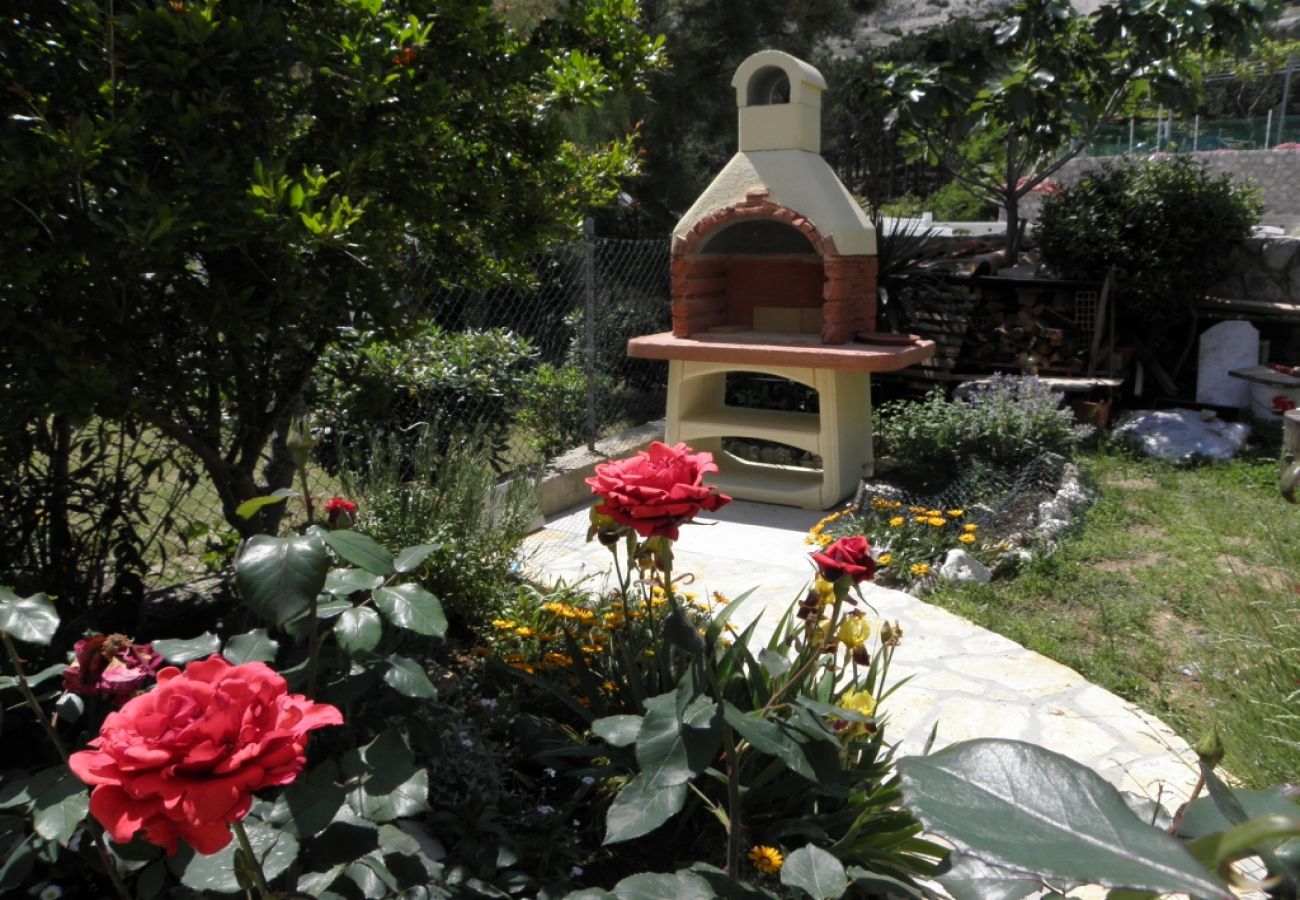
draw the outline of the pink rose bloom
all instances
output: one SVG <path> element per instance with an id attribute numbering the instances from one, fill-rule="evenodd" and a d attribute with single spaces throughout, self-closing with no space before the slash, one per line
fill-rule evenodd
<path id="1" fill-rule="evenodd" d="M 158 688 L 130 700 L 118 711 L 109 714 L 89 748 L 72 754 L 69 765 L 77 776 L 92 787 L 90 811 L 117 843 L 127 843 L 137 835 L 174 853 L 182 840 L 201 854 L 213 854 L 231 842 L 231 824 L 247 815 L 254 790 L 292 783 L 303 769 L 309 731 L 343 722 L 339 709 L 288 693 L 284 679 L 260 661 L 234 666 L 218 655 L 189 663 L 183 671 L 170 666 L 157 673 Z"/>
<path id="2" fill-rule="evenodd" d="M 74 646 L 74 660 L 63 672 L 63 690 L 85 696 L 102 695 L 116 698 L 120 703 L 143 688 L 163 664 L 163 658 L 148 643 L 138 644 L 120 634 L 96 635 L 78 640 Z"/>
<path id="3" fill-rule="evenodd" d="M 632 458 L 596 465 L 596 475 L 585 480 L 601 500 L 596 511 L 632 528 L 643 537 L 664 537 L 675 541 L 679 535 L 679 525 L 693 518 L 700 510 L 716 511 L 732 499 L 702 482 L 704 474 L 719 471 L 709 452 L 692 453 L 684 442 L 671 447 L 656 441 Z"/>

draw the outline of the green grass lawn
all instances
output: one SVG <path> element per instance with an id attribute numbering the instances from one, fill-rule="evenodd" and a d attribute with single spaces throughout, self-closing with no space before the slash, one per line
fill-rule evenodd
<path id="1" fill-rule="evenodd" d="M 1193 740 L 1217 727 L 1227 747 L 1226 768 L 1251 787 L 1300 780 L 1300 506 L 1285 503 L 1276 488 L 1276 447 L 1262 447 L 1231 463 L 1187 469 L 1102 449 L 1080 460 L 1086 476 L 1100 492 L 1100 501 L 1087 513 L 1084 525 L 1055 555 L 1037 562 L 1016 578 L 985 585 L 944 585 L 926 598 L 1078 670 L 1085 677 L 1141 705 Z"/>

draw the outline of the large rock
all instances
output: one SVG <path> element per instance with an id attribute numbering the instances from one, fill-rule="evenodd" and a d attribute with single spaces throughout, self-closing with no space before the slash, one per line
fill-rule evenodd
<path id="1" fill-rule="evenodd" d="M 967 582 L 986 583 L 991 580 L 992 574 L 989 568 L 969 553 L 963 549 L 955 548 L 948 552 L 938 571 L 939 576 L 944 580 L 956 582 Z"/>

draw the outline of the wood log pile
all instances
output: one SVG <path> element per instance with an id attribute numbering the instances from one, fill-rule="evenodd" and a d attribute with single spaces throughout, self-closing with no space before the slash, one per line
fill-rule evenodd
<path id="1" fill-rule="evenodd" d="M 966 357 L 983 367 L 1007 369 L 1014 366 L 1027 373 L 1077 376 L 1086 370 L 1091 337 L 1077 324 L 1074 293 L 1069 291 L 1020 290 L 1013 295 L 1009 292 L 988 293 L 973 314 L 965 350 Z"/>

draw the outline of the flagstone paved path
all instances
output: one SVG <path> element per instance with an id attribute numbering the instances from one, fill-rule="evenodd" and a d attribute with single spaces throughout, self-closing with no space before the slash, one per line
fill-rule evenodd
<path id="1" fill-rule="evenodd" d="M 864 595 L 877 612 L 872 621 L 897 620 L 903 628 L 903 640 L 894 657 L 889 679 L 912 678 L 883 704 L 888 717 L 887 740 L 900 743 L 901 754 L 920 752 L 937 721 L 935 748 L 974 737 L 1016 738 L 1040 744 L 1090 766 L 1116 786 L 1176 807 L 1194 785 L 1194 753 L 1170 728 L 1132 704 L 1084 680 L 1078 673 L 966 620 L 902 592 L 864 583 Z M 675 573 L 692 572 L 696 580 L 688 588 L 703 596 L 716 590 L 731 598 L 755 589 L 733 619 L 741 628 L 760 618 L 755 638 L 764 645 L 791 602 L 807 588 L 812 572 L 804 536 L 822 514 L 816 512 L 737 501 L 683 529 L 675 550 Z M 588 510 L 584 507 L 552 518 L 526 541 L 524 565 L 536 574 L 569 582 L 588 576 L 593 589 L 612 581 L 610 552 L 597 542 L 585 543 Z"/>

